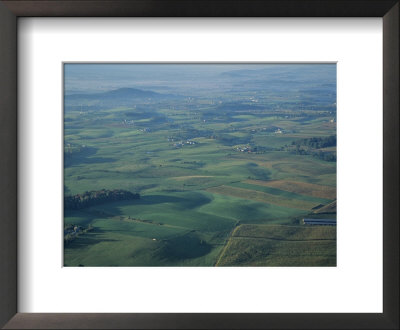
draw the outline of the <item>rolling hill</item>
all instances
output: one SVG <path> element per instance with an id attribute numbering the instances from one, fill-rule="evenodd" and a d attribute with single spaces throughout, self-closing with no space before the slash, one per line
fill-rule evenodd
<path id="1" fill-rule="evenodd" d="M 121 88 L 117 89 L 99 93 L 83 94 L 71 94 L 65 96 L 65 106 L 74 106 L 83 104 L 88 105 L 96 105 L 101 104 L 105 106 L 109 105 L 114 107 L 116 106 L 130 104 L 133 102 L 138 103 L 148 102 L 150 101 L 157 102 L 161 100 L 176 99 L 182 98 L 180 96 L 169 94 L 163 94 L 152 91 L 133 88 Z"/>

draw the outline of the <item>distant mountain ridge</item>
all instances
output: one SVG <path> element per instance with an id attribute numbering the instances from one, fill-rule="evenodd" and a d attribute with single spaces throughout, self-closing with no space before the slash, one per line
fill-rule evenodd
<path id="1" fill-rule="evenodd" d="M 74 94 L 66 95 L 66 99 L 71 100 L 100 100 L 121 99 L 146 98 L 166 98 L 175 96 L 171 94 L 163 94 L 151 91 L 138 89 L 134 88 L 120 88 L 117 89 L 99 93 L 83 94 Z"/>

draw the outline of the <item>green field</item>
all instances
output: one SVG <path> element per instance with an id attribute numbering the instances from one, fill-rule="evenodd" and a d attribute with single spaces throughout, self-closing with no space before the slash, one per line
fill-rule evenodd
<path id="1" fill-rule="evenodd" d="M 147 84 L 145 89 L 118 89 L 113 92 L 84 93 L 83 83 L 66 75 L 66 85 L 83 92 L 66 97 L 64 119 L 64 194 L 70 196 L 92 191 L 120 189 L 140 194 L 140 199 L 108 202 L 76 210 L 65 209 L 63 226 L 78 226 L 83 230 L 64 245 L 64 266 L 336 266 L 336 227 L 304 226 L 300 220 L 304 217 L 327 218 L 324 212 L 317 214 L 315 210 L 331 203 L 336 199 L 336 161 L 327 161 L 323 150 L 336 157 L 336 147 L 298 149 L 295 153 L 293 145 L 304 139 L 336 136 L 336 122 L 332 122 L 336 109 L 332 104 L 331 87 L 326 87 L 327 92 L 316 89 L 322 77 L 299 70 L 292 74 L 302 76 L 302 85 L 310 86 L 310 90 L 289 90 L 275 81 L 272 89 L 256 87 L 262 74 L 248 77 L 249 84 L 246 88 L 239 84 L 243 77 L 217 76 L 215 85 L 195 71 L 199 78 L 198 87 L 193 87 L 183 78 L 173 80 L 174 93 L 166 94 L 157 79 L 139 78 L 137 84 Z M 326 73 L 326 81 L 331 81 L 330 75 Z M 289 77 L 289 71 L 280 74 Z M 337 216 L 331 212 L 329 218 Z"/>
<path id="2" fill-rule="evenodd" d="M 217 263 L 217 266 L 336 266 L 336 228 L 332 226 L 295 226 L 273 225 L 241 225 L 235 229 Z"/>

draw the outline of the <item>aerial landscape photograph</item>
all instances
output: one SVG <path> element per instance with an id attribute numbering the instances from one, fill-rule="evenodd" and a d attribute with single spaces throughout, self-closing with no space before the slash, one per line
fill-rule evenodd
<path id="1" fill-rule="evenodd" d="M 336 201 L 336 151 L 337 144 L 336 63 L 63 63 L 64 103 L 64 245 L 63 266 L 70 267 L 332 267 L 337 266 Z"/>

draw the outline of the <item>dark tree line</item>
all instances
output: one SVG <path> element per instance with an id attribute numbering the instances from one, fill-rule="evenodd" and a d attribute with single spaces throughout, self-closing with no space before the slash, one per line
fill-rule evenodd
<path id="1" fill-rule="evenodd" d="M 299 145 L 295 145 L 297 146 L 294 148 L 289 148 L 286 150 L 294 154 L 301 155 L 311 155 L 316 158 L 326 161 L 332 162 L 336 161 L 336 152 L 321 151 L 321 150 L 314 151 L 313 149 L 309 147 L 305 149 L 300 147 Z"/>
<path id="2" fill-rule="evenodd" d="M 316 149 L 331 147 L 336 146 L 337 142 L 336 135 L 331 135 L 333 136 L 325 137 L 315 137 L 303 139 L 295 141 L 292 142 L 292 145 L 299 146 L 304 146 Z"/>
<path id="3" fill-rule="evenodd" d="M 294 141 L 290 145 L 286 145 L 280 149 L 285 150 L 292 153 L 300 155 L 312 155 L 312 156 L 322 160 L 332 162 L 336 161 L 336 151 L 317 150 L 325 148 L 337 146 L 337 140 L 335 135 L 327 137 L 315 137 L 302 139 Z"/>
<path id="4" fill-rule="evenodd" d="M 337 160 L 336 153 L 332 152 L 326 152 L 318 151 L 320 152 L 316 152 L 312 153 L 313 157 L 315 157 L 325 161 L 334 162 Z"/>
<path id="5" fill-rule="evenodd" d="M 64 196 L 64 209 L 69 210 L 73 210 L 80 209 L 109 202 L 125 200 L 130 200 L 139 199 L 140 195 L 137 193 L 133 193 L 128 191 L 116 189 L 117 190 L 108 190 L 105 189 L 97 191 L 88 191 L 84 193 L 71 196 Z"/>

